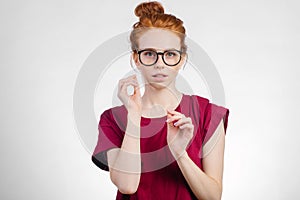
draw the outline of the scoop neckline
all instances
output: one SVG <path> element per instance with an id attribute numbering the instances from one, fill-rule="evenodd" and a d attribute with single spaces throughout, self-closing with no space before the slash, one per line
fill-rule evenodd
<path id="1" fill-rule="evenodd" d="M 152 117 L 148 117 L 140 116 L 142 117 L 140 118 L 153 120 L 158 119 L 167 118 L 167 115 L 163 115 L 165 116 L 150 118 Z M 183 101 L 183 99 L 185 96 L 186 95 L 182 93 L 182 96 L 180 101 L 179 102 L 179 103 L 175 109 L 175 111 L 178 111 L 178 109 Z"/>

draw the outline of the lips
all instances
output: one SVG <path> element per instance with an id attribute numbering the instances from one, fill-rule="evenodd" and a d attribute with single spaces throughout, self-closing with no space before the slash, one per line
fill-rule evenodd
<path id="1" fill-rule="evenodd" d="M 159 73 L 157 74 L 151 75 L 154 77 L 167 77 L 167 75 Z"/>

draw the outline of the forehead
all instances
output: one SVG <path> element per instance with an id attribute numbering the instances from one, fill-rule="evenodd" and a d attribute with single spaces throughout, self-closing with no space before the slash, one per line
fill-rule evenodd
<path id="1" fill-rule="evenodd" d="M 161 50 L 174 48 L 176 49 L 180 49 L 181 45 L 179 36 L 174 33 L 174 32 L 167 30 L 155 28 L 153 29 L 148 30 L 141 35 L 139 39 L 139 47 L 140 49 L 149 48 L 161 49 Z"/>

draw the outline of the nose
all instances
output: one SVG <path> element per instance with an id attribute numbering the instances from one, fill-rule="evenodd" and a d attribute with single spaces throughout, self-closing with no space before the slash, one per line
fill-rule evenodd
<path id="1" fill-rule="evenodd" d="M 157 61 L 155 64 L 155 67 L 158 68 L 164 68 L 165 64 L 163 60 L 163 55 L 161 54 L 156 55 L 158 56 Z"/>

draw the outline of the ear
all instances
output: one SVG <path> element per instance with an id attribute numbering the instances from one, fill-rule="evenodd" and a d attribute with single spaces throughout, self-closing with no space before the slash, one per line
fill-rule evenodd
<path id="1" fill-rule="evenodd" d="M 140 65 L 138 57 L 138 54 L 136 52 L 132 52 L 132 57 L 135 65 L 139 70 L 139 65 Z"/>
<path id="2" fill-rule="evenodd" d="M 184 52 L 181 56 L 181 60 L 179 66 L 180 66 L 178 70 L 180 69 L 184 69 L 185 66 L 187 62 L 188 55 L 185 53 Z"/>
<path id="3" fill-rule="evenodd" d="M 185 63 L 186 62 L 188 57 L 187 53 L 183 53 L 182 55 L 182 59 Z"/>
<path id="4" fill-rule="evenodd" d="M 138 61 L 138 54 L 134 52 L 132 52 L 132 57 L 135 63 L 136 65 Z"/>

